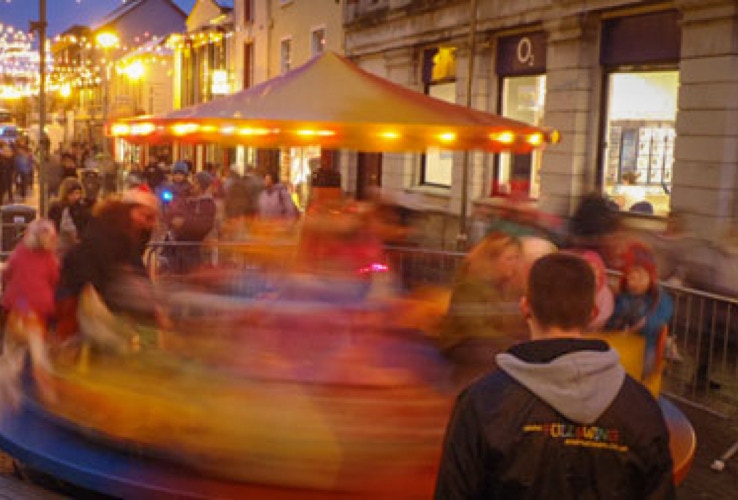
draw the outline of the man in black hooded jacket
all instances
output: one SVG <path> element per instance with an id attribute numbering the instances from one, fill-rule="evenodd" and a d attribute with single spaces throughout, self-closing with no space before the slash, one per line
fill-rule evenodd
<path id="1" fill-rule="evenodd" d="M 496 358 L 499 369 L 475 382 L 458 397 L 447 431 L 435 495 L 439 499 L 477 498 L 482 499 L 662 499 L 675 497 L 668 431 L 659 406 L 647 389 L 624 372 L 617 354 L 602 341 L 583 338 L 582 333 L 593 313 L 595 278 L 587 263 L 579 257 L 565 254 L 553 254 L 539 259 L 531 269 L 526 296 L 521 301 L 521 310 L 530 327 L 532 341 L 515 346 Z"/>

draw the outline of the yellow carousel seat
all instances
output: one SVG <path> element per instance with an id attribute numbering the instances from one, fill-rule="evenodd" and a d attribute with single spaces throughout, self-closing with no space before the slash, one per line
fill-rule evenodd
<path id="1" fill-rule="evenodd" d="M 627 373 L 637 380 L 641 381 L 658 400 L 663 412 L 666 423 L 670 433 L 670 445 L 671 453 L 674 464 L 674 478 L 675 484 L 680 484 L 686 476 L 691 466 L 696 450 L 696 436 L 692 425 L 683 413 L 672 403 L 668 399 L 660 397 L 662 373 L 665 366 L 664 354 L 668 330 L 665 326 L 659 337 L 657 345 L 656 370 L 649 376 L 643 379 L 643 363 L 645 351 L 645 337 L 633 331 L 601 332 L 589 334 L 589 338 L 597 338 L 605 341 L 620 354 L 621 362 Z"/>
<path id="2" fill-rule="evenodd" d="M 644 384 L 657 399 L 660 393 L 662 374 L 665 365 L 664 358 L 665 344 L 668 337 L 668 330 L 665 326 L 659 336 L 657 345 L 656 368 L 652 374 L 644 378 L 643 371 L 645 352 L 645 337 L 634 331 L 599 332 L 587 334 L 591 338 L 596 338 L 606 341 L 620 356 L 621 363 L 629 375 Z"/>

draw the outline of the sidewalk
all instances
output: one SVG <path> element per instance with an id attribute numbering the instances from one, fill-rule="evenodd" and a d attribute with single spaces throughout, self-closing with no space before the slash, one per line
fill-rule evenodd
<path id="1" fill-rule="evenodd" d="M 15 500 L 19 499 L 30 500 L 61 500 L 65 498 L 42 488 L 24 481 L 13 475 L 12 457 L 0 452 L 0 500 Z"/>
<path id="2" fill-rule="evenodd" d="M 734 413 L 730 418 L 726 419 L 683 403 L 674 401 L 692 423 L 697 437 L 697 449 L 692 467 L 684 482 L 677 490 L 678 498 L 713 500 L 738 498 L 738 453 L 726 463 L 725 469 L 721 472 L 716 472 L 710 469 L 710 465 L 724 453 L 734 442 L 738 441 L 738 413 Z"/>

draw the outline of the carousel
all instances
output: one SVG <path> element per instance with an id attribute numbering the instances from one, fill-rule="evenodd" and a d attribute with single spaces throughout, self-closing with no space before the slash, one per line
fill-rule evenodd
<path id="1" fill-rule="evenodd" d="M 391 265 L 378 243 L 366 235 L 367 215 L 356 205 L 306 216 L 301 234 L 271 253 L 266 242 L 228 246 L 228 265 L 175 281 L 155 280 L 156 300 L 169 311 L 172 326 L 164 330 L 110 312 L 93 288 L 85 289 L 78 303 L 79 335 L 72 342 L 38 347 L 28 324 L 9 333 L 32 353 L 18 362 L 18 405 L 0 420 L 0 448 L 26 466 L 93 492 L 124 498 L 312 498 L 402 495 L 408 498 L 431 498 L 446 424 L 458 387 L 450 381 L 451 367 L 437 349 L 431 325 L 445 312 L 446 294 L 410 295 L 399 287 Z M 426 97 L 364 71 L 337 54 L 326 53 L 279 77 L 225 98 L 158 116 L 142 117 L 110 125 L 110 134 L 140 143 L 175 141 L 268 147 L 318 145 L 324 148 L 379 152 L 421 152 L 429 147 L 456 150 L 526 153 L 558 141 L 559 133 Z M 660 398 L 671 429 L 677 481 L 683 480 L 694 452 L 694 432 L 674 404 Z M 628 337 L 619 349 L 626 364 L 642 355 L 643 345 Z"/>

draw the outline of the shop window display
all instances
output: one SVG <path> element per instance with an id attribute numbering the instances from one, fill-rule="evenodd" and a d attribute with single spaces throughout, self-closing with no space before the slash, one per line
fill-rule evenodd
<path id="1" fill-rule="evenodd" d="M 502 104 L 502 112 L 503 116 L 535 125 L 542 125 L 545 100 L 546 75 L 533 75 L 531 76 L 517 76 L 504 78 L 502 82 L 503 91 Z M 537 198 L 540 192 L 540 171 L 542 159 L 541 152 L 537 151 L 530 154 L 516 155 L 506 153 L 500 154 L 498 168 L 494 177 L 491 195 L 507 195 Z"/>
<path id="2" fill-rule="evenodd" d="M 677 105 L 678 71 L 660 71 L 656 72 L 614 73 L 609 76 L 609 93 L 605 153 L 603 157 L 605 192 L 615 200 L 622 210 L 635 211 L 664 215 L 668 213 L 669 207 L 676 135 L 675 122 Z"/>

